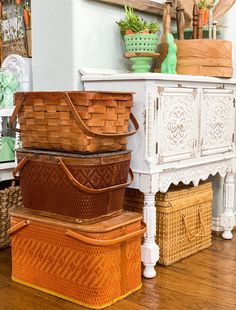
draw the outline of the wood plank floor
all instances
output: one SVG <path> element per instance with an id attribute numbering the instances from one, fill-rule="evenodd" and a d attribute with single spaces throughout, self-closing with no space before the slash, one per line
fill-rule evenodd
<path id="1" fill-rule="evenodd" d="M 234 232 L 235 238 L 233 241 L 222 240 L 220 235 L 214 235 L 212 247 L 168 267 L 157 266 L 158 276 L 154 279 L 148 280 L 143 278 L 143 286 L 141 290 L 125 299 L 110 307 L 111 310 L 145 310 L 150 309 L 155 310 L 159 309 L 182 310 L 236 310 L 236 232 Z M 0 251 L 0 310 L 80 310 L 85 308 L 79 306 L 50 295 L 41 292 L 24 286 L 11 281 L 11 267 L 10 248 Z"/>

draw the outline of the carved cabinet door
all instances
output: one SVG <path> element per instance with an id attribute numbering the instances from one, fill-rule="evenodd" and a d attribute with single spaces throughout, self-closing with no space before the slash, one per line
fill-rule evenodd
<path id="1" fill-rule="evenodd" d="M 203 89 L 201 99 L 201 114 L 200 118 L 201 130 L 201 139 L 200 141 L 201 155 L 208 155 L 223 152 L 221 153 L 234 151 L 234 137 L 235 115 L 235 94 L 233 90 L 219 89 Z"/>
<path id="2" fill-rule="evenodd" d="M 198 99 L 198 95 L 196 90 L 192 88 L 166 88 L 164 89 L 160 89 L 158 97 L 158 116 L 157 133 L 158 141 L 157 146 L 158 162 L 163 163 L 196 157 L 198 130 L 198 109 L 197 105 Z"/>

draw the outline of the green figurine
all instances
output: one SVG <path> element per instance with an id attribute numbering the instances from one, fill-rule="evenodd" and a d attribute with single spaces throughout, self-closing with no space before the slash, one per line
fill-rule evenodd
<path id="1" fill-rule="evenodd" d="M 161 66 L 161 73 L 176 74 L 177 55 L 177 47 L 175 43 L 174 42 L 174 38 L 172 34 L 168 33 L 167 36 L 167 41 L 166 39 L 168 46 L 168 53 L 166 57 Z"/>

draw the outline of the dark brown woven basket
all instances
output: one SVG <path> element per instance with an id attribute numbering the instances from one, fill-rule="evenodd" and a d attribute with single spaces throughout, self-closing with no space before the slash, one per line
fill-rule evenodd
<path id="1" fill-rule="evenodd" d="M 133 103 L 132 94 L 128 93 L 82 92 L 31 92 L 27 93 L 19 93 L 15 94 L 15 102 L 16 106 L 10 121 L 11 126 L 14 127 L 15 122 L 17 115 L 19 116 L 20 130 L 22 143 L 25 148 L 54 150 L 76 152 L 86 152 L 90 153 L 101 152 L 125 150 L 127 142 L 127 137 L 136 133 L 139 126 L 134 116 L 130 113 Z M 130 118 L 133 123 L 136 130 L 128 133 L 128 123 Z"/>
<path id="2" fill-rule="evenodd" d="M 122 212 L 125 189 L 130 183 L 127 182 L 131 155 L 130 151 L 89 155 L 85 156 L 75 154 L 56 152 L 37 151 L 22 149 L 17 150 L 17 157 L 19 164 L 14 171 L 14 176 L 18 171 L 20 174 L 20 185 L 22 193 L 24 208 L 30 211 L 57 218 L 74 222 L 78 222 L 89 223 L 99 221 L 103 219 Z"/>

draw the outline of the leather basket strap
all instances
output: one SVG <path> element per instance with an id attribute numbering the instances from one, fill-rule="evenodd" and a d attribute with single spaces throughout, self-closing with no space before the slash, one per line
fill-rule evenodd
<path id="1" fill-rule="evenodd" d="M 200 210 L 199 209 L 198 213 L 200 221 L 201 227 L 201 231 L 202 229 L 203 233 L 199 232 L 200 233 L 192 233 L 189 228 L 189 226 L 187 222 L 186 216 L 184 215 L 182 215 L 182 217 L 187 234 L 188 239 L 190 242 L 197 238 L 201 237 L 205 237 L 207 234 L 204 223 L 203 224 L 202 214 Z"/>
<path id="2" fill-rule="evenodd" d="M 109 134 L 97 133 L 90 130 L 83 121 L 77 111 L 68 93 L 65 92 L 64 94 L 64 98 L 67 103 L 69 108 L 77 123 L 79 127 L 83 132 L 89 136 L 96 138 L 102 138 L 106 137 L 113 138 L 120 138 L 127 137 L 133 135 L 138 131 L 139 127 L 139 125 L 136 119 L 132 113 L 131 112 L 130 119 L 134 126 L 135 130 L 132 131 L 127 133 L 123 133 L 113 134 L 114 133 Z"/>
<path id="3" fill-rule="evenodd" d="M 20 132 L 20 129 L 18 129 L 15 127 L 15 123 L 17 116 L 19 113 L 22 107 L 26 97 L 27 96 L 26 93 L 22 93 L 19 99 L 19 100 L 16 105 L 12 115 L 11 116 L 9 122 L 10 127 L 15 131 Z"/>
<path id="4" fill-rule="evenodd" d="M 11 235 L 21 229 L 27 227 L 30 223 L 30 221 L 28 220 L 24 220 L 16 224 L 7 230 L 7 232 L 10 236 Z"/>
<path id="5" fill-rule="evenodd" d="M 131 184 L 134 178 L 134 177 L 133 173 L 131 169 L 129 169 L 129 173 L 131 177 L 131 181 L 126 183 L 116 185 L 100 189 L 94 189 L 87 187 L 82 184 L 77 180 L 74 177 L 66 166 L 63 161 L 60 157 L 57 157 L 58 161 L 66 175 L 69 179 L 77 188 L 86 193 L 93 194 L 98 194 L 111 191 L 125 188 Z"/>
<path id="6" fill-rule="evenodd" d="M 106 240 L 102 240 L 90 238 L 80 234 L 76 232 L 71 230 L 67 230 L 65 233 L 66 235 L 85 243 L 97 246 L 109 246 L 126 241 L 132 238 L 140 236 L 144 234 L 146 230 L 146 224 L 142 222 L 142 226 L 140 230 L 133 232 L 117 238 Z"/>
<path id="7" fill-rule="evenodd" d="M 15 175 L 19 172 L 21 171 L 28 162 L 31 159 L 27 156 L 26 155 L 14 169 L 13 169 L 12 173 L 15 180 L 18 180 L 19 178 L 19 177 Z"/>

